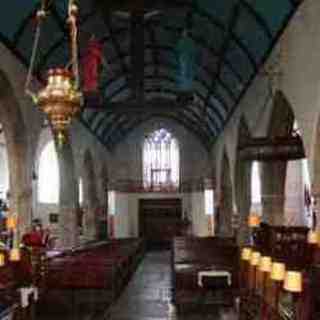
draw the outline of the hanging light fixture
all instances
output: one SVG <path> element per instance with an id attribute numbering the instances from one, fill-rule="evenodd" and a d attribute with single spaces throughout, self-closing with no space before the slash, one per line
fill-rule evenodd
<path id="1" fill-rule="evenodd" d="M 71 70 L 66 67 L 56 67 L 49 70 L 47 74 L 46 85 L 39 92 L 35 93 L 29 89 L 32 77 L 41 31 L 41 26 L 47 15 L 47 1 L 44 0 L 40 9 L 37 13 L 37 26 L 31 60 L 25 88 L 28 95 L 30 95 L 41 111 L 46 114 L 51 125 L 55 137 L 60 145 L 64 143 L 68 136 L 67 131 L 74 117 L 81 111 L 82 93 L 79 87 L 79 73 L 78 52 L 77 37 L 78 31 L 77 27 L 78 7 L 74 0 L 69 0 L 67 22 L 69 26 L 70 40 Z"/>

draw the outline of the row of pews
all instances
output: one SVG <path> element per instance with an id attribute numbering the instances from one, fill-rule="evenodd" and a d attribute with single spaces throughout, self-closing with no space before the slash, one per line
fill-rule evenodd
<path id="1" fill-rule="evenodd" d="M 228 238 L 210 237 L 206 238 L 186 237 L 178 237 L 173 240 L 171 261 L 172 275 L 172 286 L 173 290 L 172 294 L 173 302 L 176 305 L 178 312 L 209 310 L 211 307 L 216 308 L 217 305 L 233 306 L 235 299 L 239 291 L 239 249 L 234 238 Z"/>
<path id="2" fill-rule="evenodd" d="M 34 310 L 33 308 L 25 308 L 22 306 L 21 299 L 23 288 L 30 285 L 32 281 L 32 275 L 30 262 L 30 256 L 25 252 L 21 252 L 21 256 L 18 261 L 11 261 L 9 258 L 9 253 L 2 248 L 0 251 L 1 256 L 0 275 L 0 319 L 13 320 L 11 319 L 18 320 L 33 319 L 34 317 L 32 314 Z"/>
<path id="3" fill-rule="evenodd" d="M 32 252 L 26 250 L 22 255 L 22 260 L 15 263 L 8 263 L 0 269 L 0 319 L 8 319 L 1 315 L 1 307 L 11 313 L 10 319 L 18 320 L 49 319 L 92 319 L 103 313 L 108 309 L 123 290 L 143 258 L 145 253 L 145 244 L 143 239 L 119 239 L 96 243 L 68 250 L 57 252 L 46 252 L 40 249 L 33 249 Z M 21 298 L 23 292 L 28 295 L 26 299 Z"/>
<path id="4" fill-rule="evenodd" d="M 297 289 L 297 292 L 291 292 L 284 289 L 284 282 L 280 276 L 278 280 L 272 277 L 272 272 L 265 272 L 258 266 L 254 266 L 254 262 L 242 260 L 241 265 L 240 315 L 239 320 L 313 320 L 320 319 L 320 301 L 319 297 L 320 281 L 320 269 L 319 248 L 317 243 L 310 244 L 308 240 L 309 229 L 305 227 L 276 227 L 263 224 L 254 233 L 255 244 L 251 249 L 265 257 L 271 257 L 272 261 L 278 263 L 285 265 L 286 270 L 301 273 L 302 285 L 301 290 Z"/>

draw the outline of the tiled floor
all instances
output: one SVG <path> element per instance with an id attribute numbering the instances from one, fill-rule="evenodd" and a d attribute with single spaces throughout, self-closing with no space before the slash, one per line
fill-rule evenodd
<path id="1" fill-rule="evenodd" d="M 174 307 L 170 302 L 171 298 L 171 288 L 170 277 L 171 275 L 169 262 L 170 258 L 169 252 L 154 252 L 148 254 L 140 266 L 126 289 L 123 293 L 120 298 L 110 310 L 106 319 L 111 320 L 201 320 L 207 319 L 220 320 L 236 320 L 237 318 L 232 311 L 220 310 L 210 314 L 198 314 L 178 315 Z"/>

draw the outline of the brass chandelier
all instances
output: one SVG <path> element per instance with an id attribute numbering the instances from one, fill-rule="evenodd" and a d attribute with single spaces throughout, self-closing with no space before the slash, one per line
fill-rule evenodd
<path id="1" fill-rule="evenodd" d="M 67 67 L 56 67 L 51 69 L 47 72 L 46 85 L 36 93 L 29 89 L 31 83 L 39 42 L 41 31 L 41 26 L 48 14 L 47 0 L 43 0 L 41 7 L 37 12 L 37 25 L 33 49 L 25 89 L 26 93 L 30 96 L 41 111 L 46 114 L 52 129 L 55 139 L 59 145 L 65 143 L 68 137 L 68 129 L 74 117 L 80 113 L 82 102 L 82 93 L 80 90 L 78 52 L 77 35 L 78 31 L 77 27 L 78 7 L 74 0 L 69 0 L 68 9 L 67 23 L 69 27 L 70 47 L 71 60 Z"/>

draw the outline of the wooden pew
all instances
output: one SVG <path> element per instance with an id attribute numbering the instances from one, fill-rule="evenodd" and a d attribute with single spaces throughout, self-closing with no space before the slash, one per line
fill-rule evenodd
<path id="1" fill-rule="evenodd" d="M 5 265 L 0 268 L 0 318 L 9 319 L 9 318 L 21 320 L 35 320 L 35 309 L 36 303 L 33 295 L 30 295 L 27 305 L 23 306 L 21 303 L 21 288 L 30 286 L 32 282 L 32 276 L 31 271 L 29 268 L 29 260 L 30 256 L 28 252 L 24 250 L 21 250 L 21 259 L 17 262 L 13 262 L 9 261 L 8 251 L 1 251 L 5 256 Z"/>
<path id="2" fill-rule="evenodd" d="M 144 254 L 144 241 L 140 239 L 123 239 L 119 240 L 114 240 L 77 248 L 71 251 L 62 252 L 54 257 L 47 260 L 44 285 L 41 304 L 46 306 L 43 310 L 40 310 L 40 318 L 46 314 L 50 315 L 58 312 L 57 317 L 62 318 L 67 314 L 71 314 L 79 319 L 83 319 L 87 317 L 93 317 L 98 313 L 104 312 L 114 301 L 119 295 L 132 276 Z M 50 310 L 47 306 L 54 306 Z"/>
<path id="3" fill-rule="evenodd" d="M 239 250 L 233 238 L 228 238 L 224 239 L 214 237 L 206 238 L 178 237 L 173 240 L 172 249 L 172 273 L 173 301 L 177 306 L 178 310 L 181 311 L 191 308 L 198 308 L 205 305 L 206 306 L 220 304 L 232 305 L 238 289 Z M 208 278 L 204 278 L 203 286 L 199 285 L 198 273 L 207 270 L 213 270 L 230 272 L 232 279 L 232 284 L 230 288 L 218 289 L 213 289 Z"/>

